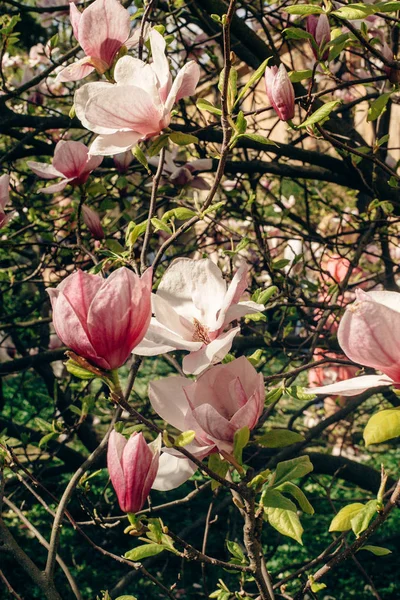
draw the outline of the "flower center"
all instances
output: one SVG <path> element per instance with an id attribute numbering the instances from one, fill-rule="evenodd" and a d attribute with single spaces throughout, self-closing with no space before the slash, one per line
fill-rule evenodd
<path id="1" fill-rule="evenodd" d="M 192 339 L 192 341 L 199 341 L 204 343 L 205 344 L 209 344 L 211 341 L 208 334 L 208 328 L 203 325 L 195 318 L 193 319 L 194 327 L 194 331 Z"/>

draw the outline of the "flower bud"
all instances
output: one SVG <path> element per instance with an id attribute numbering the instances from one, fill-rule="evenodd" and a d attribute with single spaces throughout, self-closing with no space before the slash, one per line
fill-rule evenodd
<path id="1" fill-rule="evenodd" d="M 128 440 L 121 434 L 114 430 L 110 434 L 108 446 L 107 465 L 112 483 L 116 493 L 121 510 L 127 513 L 136 513 L 142 509 L 157 474 L 161 445 L 161 437 L 147 445 L 142 433 L 134 432 Z"/>
<path id="2" fill-rule="evenodd" d="M 268 98 L 281 121 L 290 121 L 294 116 L 295 104 L 295 98 L 294 89 L 286 70 L 282 63 L 279 68 L 275 66 L 270 67 L 266 67 L 265 76 L 266 90 Z"/>
<path id="3" fill-rule="evenodd" d="M 314 55 L 316 59 L 328 60 L 329 52 L 329 48 L 325 49 L 322 56 L 320 50 L 324 46 L 331 41 L 331 34 L 329 20 L 326 14 L 320 14 L 319 16 L 313 15 L 308 15 L 306 23 L 306 29 L 313 37 L 318 48 L 318 51 L 312 43 L 311 46 Z"/>
<path id="4" fill-rule="evenodd" d="M 104 239 L 105 236 L 98 213 L 86 205 L 82 205 L 82 214 L 84 222 L 95 239 L 99 240 Z"/>

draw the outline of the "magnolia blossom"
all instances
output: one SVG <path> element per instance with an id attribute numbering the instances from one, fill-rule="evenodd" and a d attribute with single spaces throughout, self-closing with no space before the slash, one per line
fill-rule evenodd
<path id="1" fill-rule="evenodd" d="M 200 75 L 199 65 L 192 61 L 188 62 L 178 73 L 173 83 L 165 52 L 166 42 L 159 32 L 152 30 L 149 35 L 153 62 L 149 64 L 127 55 L 117 61 L 114 72 L 115 84 L 104 82 L 95 82 L 84 85 L 75 94 L 75 109 L 78 117 L 86 128 L 99 134 L 91 146 L 90 151 L 91 155 L 114 155 L 125 151 L 136 145 L 138 141 L 150 138 L 160 133 L 170 123 L 172 106 L 180 99 L 194 94 Z"/>
<path id="2" fill-rule="evenodd" d="M 113 160 L 118 172 L 121 174 L 123 174 L 127 172 L 131 163 L 134 161 L 134 157 L 130 149 L 126 151 L 118 154 L 113 155 Z"/>
<path id="3" fill-rule="evenodd" d="M 321 48 L 323 48 L 331 41 L 331 34 L 329 20 L 326 14 L 323 13 L 319 15 L 308 15 L 306 22 L 306 26 L 307 32 L 313 36 L 317 48 L 315 48 L 314 44 L 311 44 L 312 51 L 316 59 L 326 60 L 329 55 L 329 48 L 324 49 L 322 56 L 320 53 Z"/>
<path id="4" fill-rule="evenodd" d="M 400 330 L 400 293 L 380 291 L 367 293 L 359 288 L 356 292 L 356 302 L 348 307 L 340 323 L 338 331 L 338 340 L 341 347 L 348 358 L 356 363 L 381 371 L 385 375 L 368 375 L 345 380 L 322 387 L 315 388 L 309 391 L 317 394 L 350 396 L 359 394 L 370 388 L 393 385 L 400 386 L 400 346 L 399 342 Z"/>
<path id="5" fill-rule="evenodd" d="M 151 443 L 147 444 L 142 433 L 134 432 L 128 440 L 121 434 L 114 430 L 110 433 L 107 456 L 107 465 L 112 483 L 116 493 L 121 510 L 127 513 L 135 513 L 141 510 L 148 496 L 157 473 L 161 446 L 161 436 Z"/>
<path id="6" fill-rule="evenodd" d="M 73 31 L 75 37 L 86 54 L 85 58 L 79 60 L 65 68 L 58 74 L 57 80 L 62 82 L 79 80 L 87 76 L 95 70 L 101 74 L 110 69 L 118 52 L 122 46 L 130 47 L 139 42 L 139 30 L 130 38 L 130 17 L 129 13 L 118 0 L 96 0 L 81 13 L 74 3 L 70 4 L 70 18 Z"/>
<path id="7" fill-rule="evenodd" d="M 241 330 L 239 326 L 227 330 L 228 325 L 246 315 L 264 310 L 264 306 L 251 301 L 239 302 L 247 286 L 248 265 L 242 264 L 228 288 L 220 270 L 210 259 L 194 260 L 186 258 L 178 258 L 172 262 L 162 278 L 156 293 L 152 297 L 152 305 L 155 316 L 151 321 L 149 328 L 144 339 L 135 350 L 136 354 L 147 356 L 162 354 L 175 350 L 185 350 L 191 353 L 183 359 L 183 369 L 185 373 L 199 374 L 211 364 L 221 361 L 230 350 L 234 337 Z"/>
<path id="8" fill-rule="evenodd" d="M 264 382 L 262 374 L 258 374 L 246 357 L 241 357 L 229 363 L 212 367 L 199 377 L 195 383 L 184 377 L 174 376 L 151 382 L 149 388 L 149 396 L 153 409 L 167 422 L 180 431 L 194 430 L 196 435 L 195 440 L 185 448 L 200 459 L 213 452 L 232 453 L 235 432 L 244 427 L 254 428 L 258 421 L 262 412 L 265 398 Z M 187 479 L 198 467 L 176 451 L 165 449 L 160 461 L 160 468 L 153 488 L 162 490 L 173 489 Z"/>
<path id="9" fill-rule="evenodd" d="M 278 116 L 281 121 L 288 121 L 294 118 L 295 106 L 295 98 L 294 89 L 286 70 L 282 63 L 279 68 L 275 66 L 270 67 L 266 67 L 265 74 L 265 80 L 267 96 Z"/>
<path id="10" fill-rule="evenodd" d="M 89 157 L 89 150 L 83 143 L 74 141 L 64 141 L 62 140 L 57 143 L 54 154 L 52 164 L 28 161 L 27 164 L 35 174 L 44 179 L 51 179 L 60 178 L 63 180 L 58 183 L 44 188 L 40 188 L 37 192 L 50 193 L 54 193 L 59 192 L 65 188 L 69 182 L 73 185 L 81 185 L 86 182 L 91 172 L 99 166 L 103 160 L 102 157 Z"/>
<path id="11" fill-rule="evenodd" d="M 4 211 L 5 207 L 9 202 L 9 185 L 10 179 L 9 175 L 5 174 L 5 175 L 0 176 L 0 228 L 4 227 L 10 219 L 13 213 L 6 214 Z"/>
<path id="12" fill-rule="evenodd" d="M 97 212 L 92 209 L 84 204 L 82 207 L 82 214 L 84 222 L 95 239 L 99 240 L 104 239 L 105 235 L 102 227 L 100 218 Z"/>
<path id="13" fill-rule="evenodd" d="M 163 167 L 163 174 L 165 177 L 166 182 L 178 187 L 187 186 L 197 189 L 204 190 L 210 189 L 210 186 L 204 178 L 198 175 L 198 172 L 203 171 L 210 171 L 212 168 L 212 159 L 196 159 L 192 161 L 179 164 L 176 159 L 176 154 L 167 151 L 165 154 L 165 159 Z M 160 158 L 154 157 L 149 160 L 150 164 L 158 166 Z"/>
<path id="14" fill-rule="evenodd" d="M 116 270 L 106 280 L 98 275 L 92 275 L 79 270 L 70 275 L 55 288 L 48 289 L 53 311 L 53 320 L 55 331 L 64 344 L 76 353 L 101 369 L 110 370 L 115 369 L 123 365 L 129 357 L 134 347 L 141 341 L 147 330 L 151 315 L 151 298 L 152 270 L 148 269 L 141 278 L 123 266 Z"/>

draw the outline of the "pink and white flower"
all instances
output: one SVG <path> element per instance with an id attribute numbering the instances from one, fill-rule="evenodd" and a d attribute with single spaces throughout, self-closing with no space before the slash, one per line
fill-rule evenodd
<path id="1" fill-rule="evenodd" d="M 246 426 L 251 430 L 255 427 L 263 410 L 265 395 L 263 375 L 257 372 L 245 356 L 228 363 L 212 367 L 199 377 L 195 383 L 184 377 L 174 376 L 151 382 L 149 388 L 149 396 L 153 409 L 168 423 L 180 431 L 192 430 L 196 433 L 195 441 L 185 447 L 200 460 L 212 452 L 232 453 L 235 432 Z M 153 488 L 163 490 L 172 489 L 187 480 L 198 467 L 175 450 L 165 449 L 160 461 L 160 467 Z"/>
<path id="2" fill-rule="evenodd" d="M 130 17 L 129 13 L 118 0 L 96 0 L 81 13 L 74 3 L 70 3 L 70 18 L 73 31 L 75 37 L 84 51 L 86 56 L 63 69 L 57 76 L 57 81 L 63 82 L 80 80 L 96 70 L 100 75 L 107 71 L 112 65 L 118 52 L 122 46 L 130 47 L 139 42 L 139 30 L 130 38 Z"/>
<path id="3" fill-rule="evenodd" d="M 287 72 L 283 64 L 278 67 L 274 66 L 270 67 L 266 67 L 265 74 L 265 79 L 266 91 L 268 98 L 280 120 L 287 121 L 293 119 L 295 111 L 295 96 L 294 89 Z"/>
<path id="4" fill-rule="evenodd" d="M 59 183 L 43 188 L 39 188 L 38 192 L 47 193 L 54 193 L 62 191 L 70 182 L 73 185 L 81 185 L 86 182 L 91 172 L 99 166 L 103 160 L 102 157 L 89 157 L 89 149 L 83 143 L 74 141 L 64 141 L 62 140 L 57 143 L 54 154 L 52 164 L 28 161 L 27 164 L 37 176 L 46 179 L 62 178 Z"/>
<path id="5" fill-rule="evenodd" d="M 152 30 L 149 35 L 153 61 L 151 64 L 129 56 L 122 57 L 115 66 L 114 77 L 116 84 L 104 82 L 95 82 L 84 85 L 75 94 L 75 108 L 77 116 L 86 128 L 98 134 L 90 149 L 91 155 L 115 155 L 130 149 L 140 141 L 157 135 L 170 124 L 172 106 L 181 99 L 194 94 L 200 75 L 199 65 L 192 61 L 188 62 L 178 73 L 173 83 L 165 51 L 166 45 L 165 40 L 159 32 Z"/>
<path id="6" fill-rule="evenodd" d="M 156 293 L 152 295 L 152 305 L 155 316 L 151 321 L 145 337 L 135 350 L 136 354 L 147 356 L 162 354 L 175 350 L 185 350 L 190 353 L 182 359 L 184 373 L 199 374 L 210 365 L 221 361 L 230 350 L 234 338 L 240 330 L 239 326 L 229 328 L 230 324 L 248 314 L 264 311 L 264 306 L 251 301 L 239 302 L 247 286 L 248 265 L 243 263 L 237 272 L 228 288 L 220 270 L 210 259 L 194 260 L 186 258 L 179 258 L 173 261 L 162 277 Z"/>

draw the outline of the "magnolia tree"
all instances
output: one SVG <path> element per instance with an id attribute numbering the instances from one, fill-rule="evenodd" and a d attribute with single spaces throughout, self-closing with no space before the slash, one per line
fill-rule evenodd
<path id="1" fill-rule="evenodd" d="M 400 593 L 394 552 L 399 549 L 397 506 L 400 500 L 397 440 L 400 436 L 399 106 L 400 63 L 395 59 L 399 48 L 400 2 L 368 0 L 358 4 L 344 1 L 143 0 L 3 0 L 0 10 L 1 251 L 0 398 L 0 582 L 1 598 L 131 600 L 146 598 L 286 599 L 321 598 L 395 598 Z"/>

